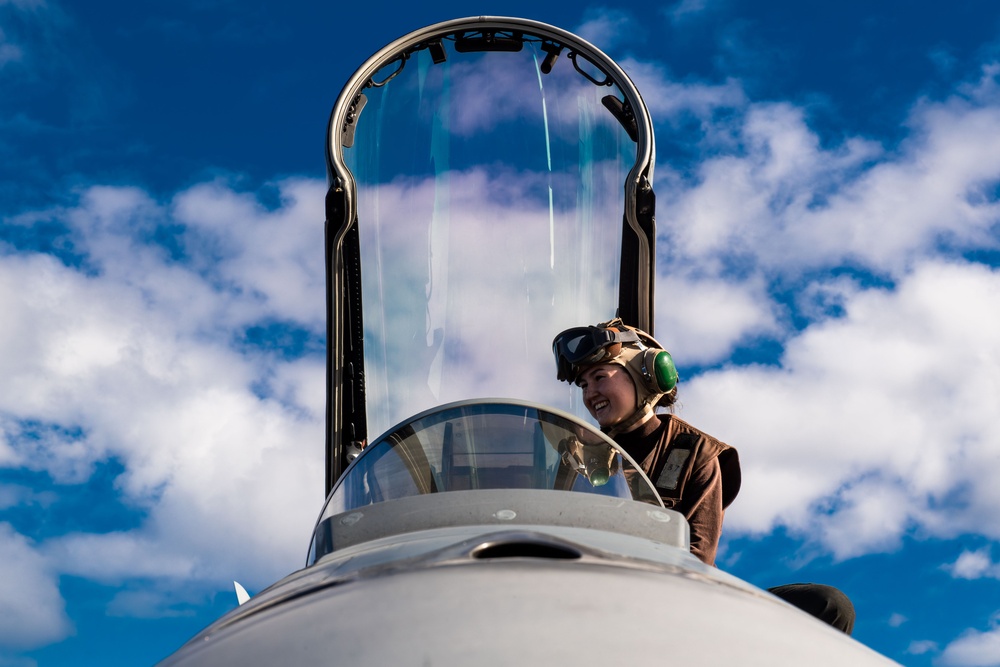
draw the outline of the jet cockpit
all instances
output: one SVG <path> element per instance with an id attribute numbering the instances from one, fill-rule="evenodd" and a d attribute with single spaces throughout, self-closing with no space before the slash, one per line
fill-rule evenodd
<path id="1" fill-rule="evenodd" d="M 570 415 L 524 402 L 483 400 L 454 403 L 427 411 L 390 430 L 362 453 L 343 474 L 327 501 L 316 527 L 306 566 L 335 551 L 377 539 L 402 536 L 419 531 L 458 526 L 504 526 L 596 527 L 624 534 L 635 534 L 688 550 L 687 524 L 666 512 L 650 481 L 637 465 L 614 441 Z"/>

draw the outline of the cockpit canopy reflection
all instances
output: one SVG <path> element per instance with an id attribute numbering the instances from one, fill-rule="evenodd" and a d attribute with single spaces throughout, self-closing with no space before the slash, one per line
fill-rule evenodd
<path id="1" fill-rule="evenodd" d="M 609 496 L 663 506 L 653 487 L 634 461 L 610 439 L 572 416 L 519 401 L 478 400 L 455 403 L 428 411 L 402 423 L 365 449 L 344 474 L 330 496 L 319 521 L 318 533 L 325 522 L 369 505 L 426 494 L 493 489 L 527 489 L 565 491 Z M 314 535 L 310 563 L 327 551 Z"/>

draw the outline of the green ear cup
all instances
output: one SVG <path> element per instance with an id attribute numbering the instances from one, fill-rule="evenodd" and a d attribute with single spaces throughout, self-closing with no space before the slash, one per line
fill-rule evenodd
<path id="1" fill-rule="evenodd" d="M 664 392 L 669 392 L 675 387 L 678 381 L 678 374 L 670 353 L 665 351 L 661 351 L 656 354 L 653 365 L 654 376 L 659 389 Z"/>

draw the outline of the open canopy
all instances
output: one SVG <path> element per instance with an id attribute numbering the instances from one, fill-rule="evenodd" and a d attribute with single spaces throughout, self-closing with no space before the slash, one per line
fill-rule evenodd
<path id="1" fill-rule="evenodd" d="M 534 401 L 582 414 L 577 393 L 556 382 L 550 344 L 554 335 L 565 328 L 620 316 L 629 323 L 651 331 L 653 258 L 652 127 L 638 92 L 616 64 L 592 45 L 558 28 L 527 20 L 483 17 L 437 24 L 402 37 L 370 58 L 346 85 L 331 115 L 327 148 L 330 188 L 327 199 L 328 312 L 328 491 L 361 445 L 411 414 L 454 400 L 502 396 Z"/>

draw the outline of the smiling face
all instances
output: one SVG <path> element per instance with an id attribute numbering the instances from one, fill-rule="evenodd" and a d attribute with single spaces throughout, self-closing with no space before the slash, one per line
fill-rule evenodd
<path id="1" fill-rule="evenodd" d="M 581 373 L 575 383 L 582 388 L 582 395 L 585 406 L 602 428 L 610 428 L 633 414 L 638 406 L 635 386 L 632 379 L 622 366 L 615 364 L 601 364 L 589 368 Z"/>

